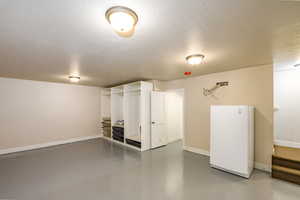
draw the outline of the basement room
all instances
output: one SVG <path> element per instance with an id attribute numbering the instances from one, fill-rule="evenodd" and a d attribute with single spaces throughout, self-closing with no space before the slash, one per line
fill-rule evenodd
<path id="1" fill-rule="evenodd" d="M 300 116 L 300 13 L 300 0 L 185 0 L 42 0 L 0 0 L 0 200 L 169 200 L 300 200 L 300 192 Z"/>

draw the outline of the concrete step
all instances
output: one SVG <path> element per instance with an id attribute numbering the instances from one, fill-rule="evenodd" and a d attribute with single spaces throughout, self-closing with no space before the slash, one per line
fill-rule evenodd
<path id="1" fill-rule="evenodd" d="M 285 167 L 291 169 L 300 170 L 300 161 L 296 160 L 294 160 L 278 156 L 274 155 L 272 157 L 272 166 L 278 166 Z"/>
<path id="2" fill-rule="evenodd" d="M 300 170 L 297 170 L 284 167 L 274 165 L 273 167 L 272 165 L 272 177 L 275 178 L 286 181 L 298 184 L 300 185 Z"/>
<path id="3" fill-rule="evenodd" d="M 283 158 L 292 160 L 297 161 L 299 161 L 300 163 L 300 149 L 298 148 L 287 147 L 276 145 L 274 147 L 275 152 L 274 150 L 274 156 L 280 157 Z"/>

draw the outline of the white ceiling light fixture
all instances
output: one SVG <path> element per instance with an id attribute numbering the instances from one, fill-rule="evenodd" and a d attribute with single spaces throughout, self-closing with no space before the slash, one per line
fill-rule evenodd
<path id="1" fill-rule="evenodd" d="M 186 60 L 188 64 L 193 65 L 197 65 L 202 63 L 204 59 L 205 56 L 201 54 L 192 54 L 194 55 L 190 55 L 186 57 Z"/>
<path id="2" fill-rule="evenodd" d="M 80 76 L 71 75 L 67 78 L 69 78 L 70 82 L 74 83 L 78 83 L 80 80 Z"/>
<path id="3" fill-rule="evenodd" d="M 107 20 L 112 26 L 114 30 L 121 33 L 125 33 L 133 31 L 138 21 L 138 17 L 136 13 L 132 10 L 129 8 L 121 6 L 116 6 L 112 7 L 106 11 L 105 16 Z"/>

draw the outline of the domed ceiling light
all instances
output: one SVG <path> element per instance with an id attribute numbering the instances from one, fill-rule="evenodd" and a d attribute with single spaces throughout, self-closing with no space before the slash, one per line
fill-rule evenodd
<path id="1" fill-rule="evenodd" d="M 190 55 L 186 57 L 186 60 L 188 64 L 193 65 L 197 65 L 202 63 L 204 59 L 205 56 L 200 54 L 192 54 L 194 55 Z"/>
<path id="2" fill-rule="evenodd" d="M 136 13 L 132 10 L 129 8 L 121 6 L 114 6 L 116 7 L 112 7 L 106 11 L 105 16 L 107 20 L 112 26 L 115 31 L 121 33 L 127 33 L 133 31 L 138 21 L 138 17 Z"/>
<path id="3" fill-rule="evenodd" d="M 67 78 L 69 78 L 70 82 L 75 83 L 79 82 L 80 78 L 80 76 L 71 75 Z"/>

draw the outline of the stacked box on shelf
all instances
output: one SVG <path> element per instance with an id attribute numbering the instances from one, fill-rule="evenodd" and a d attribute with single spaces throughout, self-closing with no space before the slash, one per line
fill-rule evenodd
<path id="1" fill-rule="evenodd" d="M 109 137 L 110 139 L 111 135 L 111 119 L 109 118 L 103 118 L 102 121 L 102 126 L 103 134 L 105 137 Z"/>
<path id="2" fill-rule="evenodd" d="M 119 120 L 113 125 L 112 130 L 113 128 L 113 139 L 121 142 L 124 142 L 124 120 Z"/>

